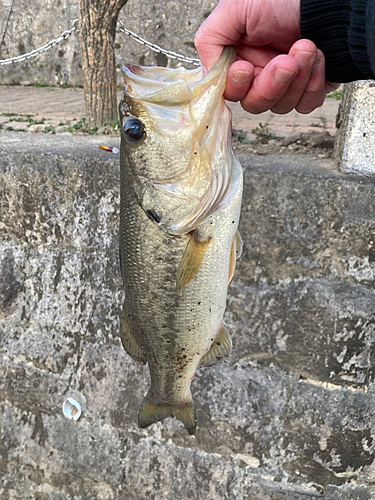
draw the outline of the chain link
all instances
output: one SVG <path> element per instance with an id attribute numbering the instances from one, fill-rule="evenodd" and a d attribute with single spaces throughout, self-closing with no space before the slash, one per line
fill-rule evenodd
<path id="1" fill-rule="evenodd" d="M 22 54 L 18 56 L 8 59 L 0 60 L 0 66 L 23 61 L 29 59 L 45 52 L 59 43 L 63 40 L 66 40 L 74 31 L 78 30 L 76 23 L 78 22 L 78 18 L 73 21 L 73 27 L 69 30 L 65 30 L 60 36 L 55 39 L 53 39 L 49 42 L 43 46 L 37 49 L 35 49 L 28 53 Z"/>
<path id="2" fill-rule="evenodd" d="M 155 52 L 163 54 L 172 59 L 174 59 L 191 64 L 198 66 L 201 64 L 199 59 L 191 58 L 175 52 L 165 50 L 159 46 L 148 41 L 142 38 L 138 35 L 131 31 L 125 28 L 123 22 L 119 20 L 120 25 L 119 31 L 127 35 L 134 40 L 141 44 L 146 46 Z"/>
<path id="3" fill-rule="evenodd" d="M 200 65 L 200 60 L 198 59 L 187 57 L 181 54 L 163 49 L 159 46 L 148 41 L 142 38 L 133 32 L 125 28 L 123 22 L 119 20 L 120 25 L 119 31 L 124 33 L 137 42 L 149 48 L 155 52 L 163 54 L 172 59 L 175 59 L 180 61 L 198 66 Z M 45 45 L 28 53 L 23 54 L 9 59 L 0 60 L 0 66 L 23 61 L 29 59 L 45 52 L 59 43 L 63 40 L 65 40 L 75 31 L 79 31 L 78 26 L 77 28 L 78 19 L 73 20 L 73 26 L 70 30 L 66 30 L 57 38 L 52 40 Z"/>

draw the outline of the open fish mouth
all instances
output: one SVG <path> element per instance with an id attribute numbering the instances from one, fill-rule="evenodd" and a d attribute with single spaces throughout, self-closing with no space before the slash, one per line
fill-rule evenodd
<path id="1" fill-rule="evenodd" d="M 234 47 L 226 47 L 221 57 L 211 70 L 204 76 L 202 67 L 191 70 L 152 67 L 148 68 L 130 65 L 124 67 L 125 92 L 120 105 L 123 138 L 126 145 L 127 160 L 133 174 L 134 190 L 140 205 L 146 213 L 155 212 L 154 220 L 162 229 L 178 234 L 184 234 L 192 230 L 218 207 L 227 190 L 231 176 L 229 156 L 233 154 L 230 146 L 231 136 L 231 114 L 222 98 L 226 83 L 227 70 L 234 59 Z M 140 128 L 144 129 L 141 140 L 137 143 L 134 133 Z M 160 157 L 170 159 L 160 163 Z M 180 153 L 176 159 L 176 151 Z"/>

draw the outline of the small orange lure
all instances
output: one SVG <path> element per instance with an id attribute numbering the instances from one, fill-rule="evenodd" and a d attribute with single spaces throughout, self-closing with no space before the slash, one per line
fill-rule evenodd
<path id="1" fill-rule="evenodd" d="M 116 154 L 120 151 L 116 148 L 112 148 L 108 146 L 104 145 L 98 145 L 99 148 L 106 151 L 113 152 L 115 154 Z"/>

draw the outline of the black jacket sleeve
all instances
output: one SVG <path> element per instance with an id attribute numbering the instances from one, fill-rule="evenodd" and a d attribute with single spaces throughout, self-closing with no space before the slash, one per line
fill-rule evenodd
<path id="1" fill-rule="evenodd" d="M 333 82 L 347 82 L 357 80 L 375 78 L 375 0 L 301 0 L 301 36 L 311 40 L 321 49 L 325 56 L 326 62 L 326 79 Z"/>

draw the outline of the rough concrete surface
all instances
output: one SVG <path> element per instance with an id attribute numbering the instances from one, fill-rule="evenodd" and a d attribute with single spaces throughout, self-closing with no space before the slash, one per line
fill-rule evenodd
<path id="1" fill-rule="evenodd" d="M 337 157 L 341 170 L 345 173 L 355 173 L 365 175 L 375 175 L 375 80 L 368 80 L 366 81 L 353 82 L 344 86 L 343 99 L 340 105 L 340 111 L 337 117 L 338 134 L 336 140 L 336 149 Z"/>
<path id="2" fill-rule="evenodd" d="M 118 261 L 119 159 L 92 147 L 93 138 L 33 135 L 33 150 L 20 134 L 2 132 L 0 166 L 0 494 L 1 500 L 139 500 L 148 499 L 201 500 L 369 500 L 375 497 L 374 443 L 375 391 L 374 381 L 375 303 L 375 184 L 373 179 L 338 173 L 333 162 L 308 156 L 242 156 L 240 160 L 245 170 L 245 190 L 240 228 L 245 247 L 231 285 L 225 321 L 233 336 L 233 353 L 227 361 L 210 368 L 200 368 L 193 382 L 193 395 L 197 406 L 198 428 L 195 437 L 189 435 L 174 418 L 142 430 L 136 426 L 137 411 L 148 386 L 148 370 L 132 361 L 124 352 L 119 341 L 119 318 L 123 293 Z M 71 395 L 82 405 L 82 416 L 76 421 L 64 418 L 61 404 Z"/>

